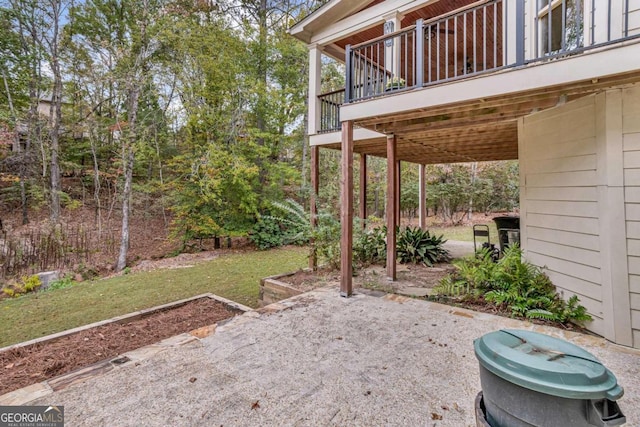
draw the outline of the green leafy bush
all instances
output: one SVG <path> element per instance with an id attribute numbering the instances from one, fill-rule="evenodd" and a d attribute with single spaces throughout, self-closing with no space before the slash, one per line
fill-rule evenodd
<path id="1" fill-rule="evenodd" d="M 55 290 L 62 289 L 75 285 L 75 283 L 70 275 L 69 275 L 59 279 L 51 282 L 47 288 L 46 287 L 46 291 L 51 291 Z"/>
<path id="2" fill-rule="evenodd" d="M 311 235 L 310 220 L 310 216 L 302 205 L 292 199 L 288 199 L 284 202 L 272 202 L 272 212 L 266 215 L 262 215 L 258 221 L 254 226 L 250 236 L 253 243 L 260 249 L 267 249 L 288 244 L 300 245 L 308 243 Z"/>
<path id="3" fill-rule="evenodd" d="M 265 250 L 270 248 L 282 246 L 284 243 L 284 233 L 280 225 L 276 220 L 269 217 L 262 217 L 254 226 L 250 234 L 250 238 L 257 248 L 261 250 Z"/>
<path id="4" fill-rule="evenodd" d="M 340 222 L 334 217 L 328 214 L 323 214 L 318 217 L 318 226 L 312 231 L 313 248 L 321 263 L 325 263 L 334 269 L 340 268 L 341 254 L 340 246 L 341 226 Z"/>
<path id="5" fill-rule="evenodd" d="M 387 226 L 381 226 L 368 230 L 363 230 L 359 227 L 356 228 L 357 232 L 354 237 L 354 260 L 364 264 L 368 264 L 382 262 L 386 261 L 386 242 Z"/>
<path id="6" fill-rule="evenodd" d="M 448 251 L 441 246 L 447 241 L 441 236 L 431 235 L 428 230 L 423 230 L 418 227 L 406 227 L 406 228 L 398 230 L 396 246 L 398 258 L 401 263 L 412 263 L 416 264 L 421 263 L 431 267 L 435 263 L 448 260 Z"/>
<path id="7" fill-rule="evenodd" d="M 497 262 L 492 261 L 489 251 L 483 250 L 476 258 L 467 258 L 454 262 L 458 272 L 454 275 L 445 277 L 435 289 L 437 294 L 473 301 L 486 301 L 511 311 L 512 316 L 550 320 L 563 323 L 570 321 L 578 323 L 591 320 L 584 307 L 578 304 L 579 300 L 574 296 L 565 302 L 557 293 L 555 287 L 548 277 L 536 266 L 522 259 L 522 251 L 516 244 L 506 249 L 503 257 Z"/>
<path id="8" fill-rule="evenodd" d="M 18 283 L 12 285 L 8 285 L 3 288 L 2 291 L 4 294 L 10 297 L 18 297 L 27 293 L 31 292 L 35 292 L 42 284 L 42 283 L 38 275 L 33 275 L 31 276 L 26 276 L 22 277 Z"/>

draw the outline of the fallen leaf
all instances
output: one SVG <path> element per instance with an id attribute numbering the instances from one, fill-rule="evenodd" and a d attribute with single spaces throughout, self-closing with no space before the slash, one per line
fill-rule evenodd
<path id="1" fill-rule="evenodd" d="M 194 383 L 197 379 L 196 377 L 191 377 L 189 380 L 190 383 Z"/>
<path id="2" fill-rule="evenodd" d="M 5 369 L 9 369 L 13 368 L 15 364 L 13 363 L 11 363 L 7 365 L 6 364 Z"/>
<path id="3" fill-rule="evenodd" d="M 443 416 L 436 413 L 432 413 L 431 415 L 431 419 L 434 420 L 442 420 L 443 418 Z"/>
<path id="4" fill-rule="evenodd" d="M 260 408 L 259 400 L 257 401 L 256 401 L 252 404 L 251 408 L 252 410 L 256 410 L 256 409 Z"/>

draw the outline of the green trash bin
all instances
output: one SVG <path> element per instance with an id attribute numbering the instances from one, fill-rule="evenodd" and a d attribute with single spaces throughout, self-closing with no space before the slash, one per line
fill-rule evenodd
<path id="1" fill-rule="evenodd" d="M 564 340 L 529 331 L 519 330 L 500 330 L 485 335 L 474 341 L 475 353 L 480 365 L 480 376 L 482 388 L 482 398 L 480 403 L 486 416 L 486 423 L 492 427 L 559 427 L 618 426 L 624 424 L 626 420 L 616 401 L 622 397 L 623 391 L 612 372 L 590 353 Z"/>

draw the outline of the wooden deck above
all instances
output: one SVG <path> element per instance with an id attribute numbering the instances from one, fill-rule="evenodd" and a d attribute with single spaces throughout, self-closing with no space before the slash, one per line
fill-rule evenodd
<path id="1" fill-rule="evenodd" d="M 382 135 L 393 134 L 397 136 L 397 156 L 399 160 L 423 164 L 430 164 L 518 159 L 518 118 L 563 104 L 569 101 L 612 87 L 619 87 L 640 82 L 640 69 L 620 74 L 516 92 L 442 104 L 411 109 L 404 107 L 395 112 L 364 117 L 353 117 L 364 109 L 374 112 L 384 109 L 376 107 L 384 105 L 388 110 L 390 102 L 400 106 L 415 105 L 414 100 L 432 97 L 440 98 L 433 90 L 442 91 L 446 88 L 423 88 L 392 95 L 385 98 L 343 105 L 343 117 L 352 118 L 354 125 L 377 132 Z M 386 158 L 386 137 L 355 141 L 354 150 L 358 152 Z M 511 70 L 492 76 L 477 77 L 475 85 L 483 86 L 483 79 L 500 78 L 508 73 L 518 74 L 526 70 Z M 322 147 L 339 149 L 341 144 L 337 142 Z M 462 82 L 452 83 L 448 85 L 451 90 L 461 90 L 455 87 Z M 351 108 L 357 109 L 358 113 L 350 113 Z M 634 47 L 640 50 L 640 43 Z"/>

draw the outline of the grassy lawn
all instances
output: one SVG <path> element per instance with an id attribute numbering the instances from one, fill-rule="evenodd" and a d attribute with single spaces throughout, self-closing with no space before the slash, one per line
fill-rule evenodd
<path id="1" fill-rule="evenodd" d="M 260 277 L 296 270 L 306 266 L 307 250 L 303 248 L 287 248 L 275 250 L 228 255 L 187 268 L 136 273 L 107 279 L 81 283 L 69 288 L 28 295 L 20 298 L 0 301 L 0 347 L 20 342 L 135 311 L 209 292 L 252 307 L 257 307 Z"/>

